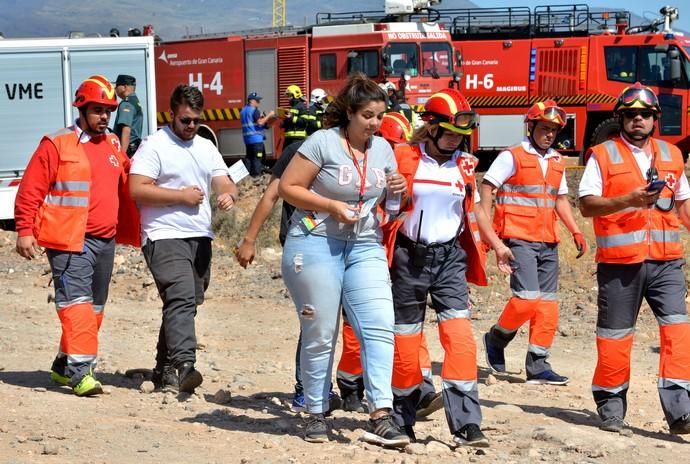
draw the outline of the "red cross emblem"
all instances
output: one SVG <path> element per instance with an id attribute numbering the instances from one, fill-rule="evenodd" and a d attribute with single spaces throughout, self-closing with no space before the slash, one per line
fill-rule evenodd
<path id="1" fill-rule="evenodd" d="M 560 154 L 557 154 L 553 156 L 552 159 L 557 163 L 561 162 L 561 158 Z"/>
<path id="2" fill-rule="evenodd" d="M 464 184 L 459 180 L 457 180 L 455 184 L 455 185 L 458 189 L 458 190 L 462 191 Z"/>
<path id="3" fill-rule="evenodd" d="M 474 164 L 471 159 L 466 158 L 462 160 L 461 164 L 461 168 L 466 175 L 468 176 L 472 176 L 474 172 Z"/>
<path id="4" fill-rule="evenodd" d="M 671 190 L 674 190 L 677 179 L 673 173 L 668 173 L 665 178 L 665 181 L 668 186 Z"/>
<path id="5" fill-rule="evenodd" d="M 121 151 L 121 145 L 119 139 L 115 138 L 111 138 L 111 142 L 114 147 L 116 150 L 117 151 Z"/>

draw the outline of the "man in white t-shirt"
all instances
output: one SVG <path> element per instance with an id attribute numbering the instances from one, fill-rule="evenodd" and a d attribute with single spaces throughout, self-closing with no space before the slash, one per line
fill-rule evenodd
<path id="1" fill-rule="evenodd" d="M 181 392 L 191 392 L 202 383 L 202 375 L 195 369 L 196 355 L 195 317 L 198 304 L 202 303 L 210 278 L 212 229 L 210 195 L 215 193 L 218 209 L 229 210 L 234 206 L 238 190 L 228 176 L 228 171 L 220 153 L 210 141 L 197 135 L 203 106 L 203 96 L 198 88 L 180 84 L 174 91 L 170 99 L 171 124 L 145 139 L 133 158 L 130 181 L 130 193 L 140 206 L 141 215 L 143 252 L 163 302 L 163 313 L 152 380 L 157 388 L 178 387 Z"/>
<path id="2" fill-rule="evenodd" d="M 621 124 L 621 135 L 590 148 L 588 161 L 579 187 L 580 209 L 584 217 L 592 217 L 597 245 L 598 312 L 596 338 L 598 360 L 592 382 L 592 392 L 601 421 L 600 429 L 619 433 L 626 429 L 627 394 L 630 381 L 630 364 L 635 326 L 643 298 L 647 301 L 659 325 L 660 337 L 660 358 L 658 390 L 662 408 L 671 434 L 690 434 L 690 326 L 686 302 L 687 288 L 684 271 L 685 257 L 680 235 L 680 222 L 690 229 L 690 188 L 684 172 L 684 161 L 679 148 L 651 136 L 662 109 L 652 89 L 637 83 L 622 91 L 613 110 Z"/>
<path id="3" fill-rule="evenodd" d="M 520 144 L 501 152 L 485 175 L 480 190 L 482 208 L 490 215 L 493 191 L 497 190 L 494 220 L 494 228 L 497 234 L 511 250 L 514 256 L 510 285 L 512 295 L 498 320 L 484 336 L 487 363 L 496 372 L 506 372 L 504 350 L 524 323 L 530 322 L 530 334 L 525 364 L 528 383 L 565 385 L 569 378 L 555 373 L 547 359 L 558 326 L 558 229 L 556 218 L 560 219 L 572 235 L 579 252 L 578 259 L 586 251 L 586 242 L 574 219 L 569 201 L 565 173 L 565 163 L 559 153 L 551 148 L 558 134 L 566 125 L 566 113 L 552 99 L 532 105 L 524 119 L 528 126 L 528 137 Z"/>

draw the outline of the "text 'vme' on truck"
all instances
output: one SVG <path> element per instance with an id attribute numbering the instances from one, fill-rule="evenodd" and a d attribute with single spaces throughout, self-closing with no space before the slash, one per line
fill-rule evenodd
<path id="1" fill-rule="evenodd" d="M 626 87 L 638 81 L 654 90 L 659 96 L 662 112 L 656 136 L 678 146 L 686 157 L 690 149 L 689 123 L 690 39 L 672 30 L 672 21 L 678 17 L 678 8 L 663 7 L 660 18 L 647 24 L 631 27 L 631 14 L 626 11 L 591 11 L 587 5 L 537 6 L 533 11 L 526 7 L 439 10 L 441 20 L 451 32 L 454 46 L 461 60 L 459 88 L 480 116 L 480 124 L 473 137 L 473 149 L 479 152 L 482 165 L 486 165 L 497 151 L 522 139 L 525 130 L 524 115 L 531 104 L 551 98 L 568 112 L 568 126 L 560 133 L 556 146 L 565 154 L 577 155 L 584 153 L 589 146 L 597 144 L 619 132 L 619 124 L 612 111 L 617 95 Z"/>
<path id="2" fill-rule="evenodd" d="M 391 82 L 404 93 L 405 99 L 410 106 L 422 105 L 432 93 L 447 87 L 453 79 L 454 68 L 453 51 L 449 32 L 437 23 L 410 19 L 411 14 L 431 16 L 428 8 L 441 0 L 385 0 L 385 11 L 372 12 L 318 13 L 314 25 L 301 28 L 289 27 L 218 34 L 207 34 L 164 43 L 156 47 L 156 69 L 158 93 L 158 124 L 169 122 L 166 100 L 177 83 L 185 83 L 202 89 L 205 99 L 204 124 L 198 133 L 214 141 L 226 159 L 244 156 L 240 111 L 249 92 L 256 92 L 263 97 L 261 104 L 265 111 L 289 106 L 284 90 L 291 85 L 297 85 L 306 96 L 313 88 L 322 88 L 331 96 L 336 95 L 351 72 L 360 71 L 380 83 Z M 282 133 L 277 123 L 267 134 L 266 147 L 270 157 L 280 153 L 282 146 Z"/>

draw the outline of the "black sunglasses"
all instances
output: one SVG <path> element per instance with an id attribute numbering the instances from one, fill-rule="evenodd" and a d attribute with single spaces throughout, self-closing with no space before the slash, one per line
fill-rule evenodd
<path id="1" fill-rule="evenodd" d="M 195 125 L 199 125 L 201 118 L 195 118 L 186 117 L 182 118 L 179 118 L 179 121 L 184 125 L 189 125 L 193 122 Z"/>
<path id="2" fill-rule="evenodd" d="M 652 117 L 653 117 L 654 113 L 652 111 L 644 110 L 625 110 L 624 112 L 623 110 L 624 118 L 625 117 L 629 119 L 633 119 L 637 117 L 638 115 L 642 117 L 644 119 L 648 119 Z"/>

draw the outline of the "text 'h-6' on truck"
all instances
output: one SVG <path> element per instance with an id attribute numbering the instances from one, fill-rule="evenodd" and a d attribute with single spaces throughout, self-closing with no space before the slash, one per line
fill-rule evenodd
<path id="1" fill-rule="evenodd" d="M 591 146 L 606 140 L 620 131 L 612 110 L 617 97 L 622 90 L 638 81 L 658 93 L 662 111 L 655 136 L 679 146 L 686 157 L 690 149 L 690 39 L 672 30 L 672 21 L 678 17 L 678 8 L 665 7 L 660 10 L 662 16 L 646 25 L 631 27 L 629 11 L 590 11 L 586 5 L 534 7 L 534 11 L 524 7 L 467 9 L 463 10 L 439 10 L 440 18 L 451 32 L 454 46 L 461 62 L 459 88 L 480 116 L 480 125 L 473 138 L 473 149 L 479 153 L 484 166 L 501 147 L 516 143 L 523 137 L 525 129 L 523 118 L 530 104 L 552 98 L 568 112 L 568 125 L 559 135 L 557 146 L 564 154 L 581 155 Z"/>
<path id="2" fill-rule="evenodd" d="M 76 89 L 82 81 L 92 75 L 101 74 L 115 81 L 117 74 L 126 74 L 134 76 L 137 82 L 136 92 L 140 100 L 144 115 L 143 135 L 147 135 L 156 130 L 155 91 L 155 72 L 153 62 L 153 37 L 125 37 L 121 38 L 74 38 L 10 39 L 0 40 L 0 225 L 9 229 L 13 228 L 14 199 L 23 173 L 42 137 L 72 124 L 79 114 L 72 104 Z M 111 117 L 111 126 L 116 116 L 115 112 Z"/>
<path id="3" fill-rule="evenodd" d="M 289 85 L 298 85 L 306 96 L 313 88 L 323 88 L 329 96 L 335 96 L 351 73 L 359 70 L 378 82 L 391 82 L 404 92 L 405 99 L 411 105 L 423 105 L 431 94 L 448 86 L 453 77 L 453 53 L 449 32 L 435 23 L 408 20 L 410 15 L 441 1 L 403 0 L 386 0 L 384 12 L 318 13 L 315 25 L 302 28 L 287 27 L 266 30 L 190 36 L 182 40 L 166 42 L 156 47 L 156 68 L 158 95 L 158 124 L 169 122 L 167 99 L 174 87 L 180 83 L 198 86 L 203 92 L 205 100 L 204 124 L 198 133 L 214 141 L 226 159 L 242 157 L 245 152 L 242 136 L 240 113 L 249 92 L 256 92 L 262 96 L 261 109 L 265 111 L 288 107 L 289 99 L 283 94 Z M 276 123 L 271 131 L 267 131 L 266 149 L 271 157 L 280 152 L 282 147 L 282 133 Z"/>

